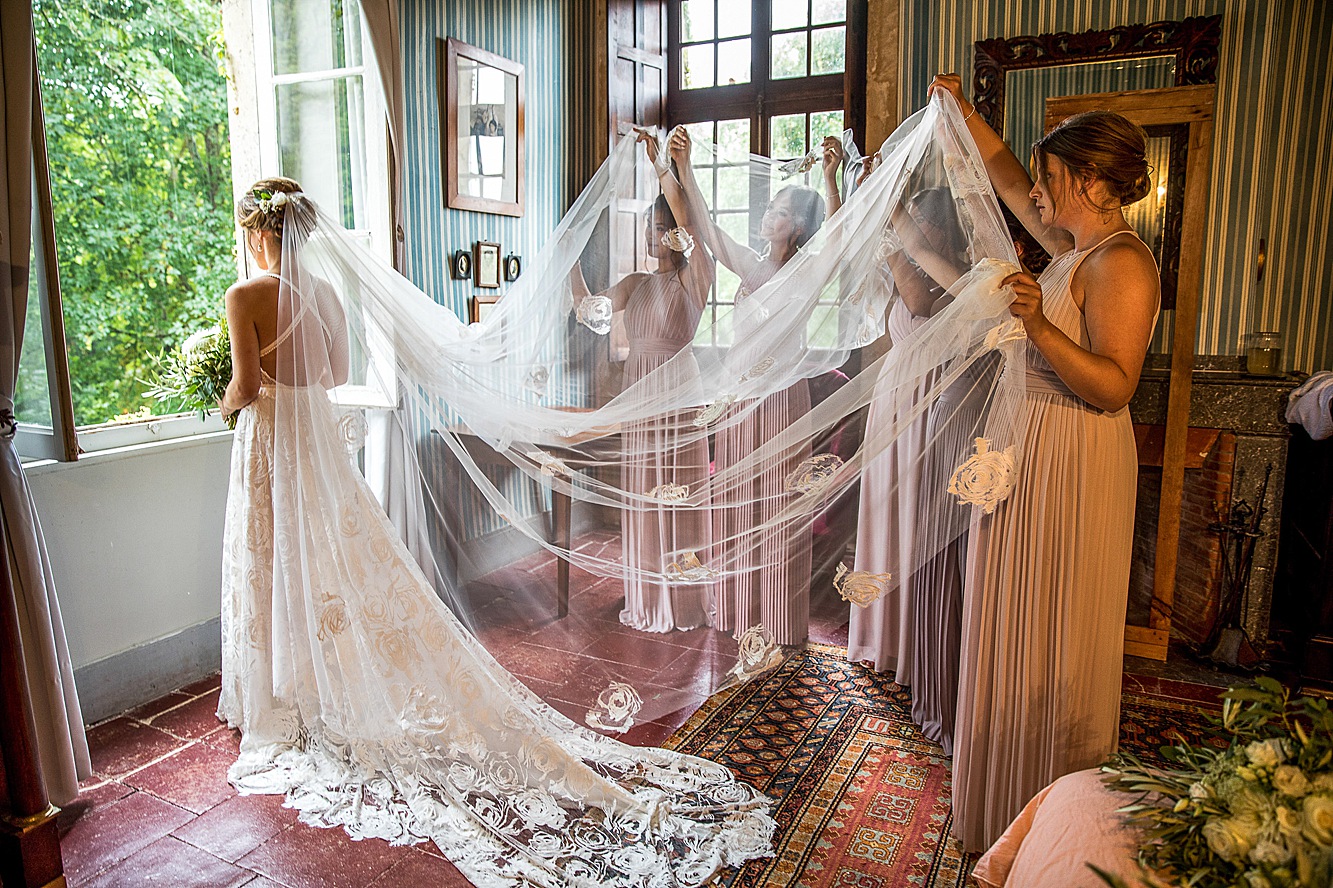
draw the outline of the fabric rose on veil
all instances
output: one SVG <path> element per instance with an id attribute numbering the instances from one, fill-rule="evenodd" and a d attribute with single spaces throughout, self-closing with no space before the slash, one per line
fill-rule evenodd
<path id="1" fill-rule="evenodd" d="M 960 504 L 980 506 L 987 515 L 993 513 L 997 505 L 1010 495 L 1016 482 L 1015 447 L 1011 446 L 1002 451 L 992 450 L 988 438 L 976 438 L 975 442 L 976 452 L 957 468 L 950 479 L 947 490 L 956 497 Z"/>
<path id="2" fill-rule="evenodd" d="M 629 684 L 614 681 L 598 695 L 594 709 L 588 711 L 586 721 L 590 726 L 602 730 L 624 733 L 634 725 L 634 716 L 642 709 L 642 701 L 636 690 Z"/>
<path id="3" fill-rule="evenodd" d="M 582 324 L 599 335 L 604 335 L 610 332 L 613 313 L 613 304 L 610 298 L 599 294 L 585 296 L 578 304 L 575 311 L 576 319 Z"/>

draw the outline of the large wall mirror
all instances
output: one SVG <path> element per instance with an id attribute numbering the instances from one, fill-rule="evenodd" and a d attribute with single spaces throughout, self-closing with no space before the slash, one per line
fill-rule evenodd
<path id="1" fill-rule="evenodd" d="M 1065 33 L 980 41 L 975 44 L 974 106 L 1021 156 L 1034 141 L 1066 116 L 1094 108 L 1118 111 L 1143 126 L 1149 135 L 1148 159 L 1154 170 L 1154 186 L 1147 197 L 1126 210 L 1126 218 L 1155 253 L 1162 272 L 1162 308 L 1173 312 L 1171 360 L 1151 598 L 1144 614 L 1127 613 L 1125 653 L 1165 660 L 1169 644 L 1179 548 L 1179 532 L 1200 284 L 1203 234 L 1207 211 L 1215 90 L 1221 15 L 1071 34 Z M 1023 261 L 1036 271 L 1047 259 L 1033 240 L 1023 243 Z M 1017 224 L 1010 224 L 1017 240 L 1024 236 Z"/>
<path id="2" fill-rule="evenodd" d="M 1053 124 L 1046 107 L 1049 99 L 1078 95 L 1129 93 L 1180 86 L 1210 84 L 1216 81 L 1221 15 L 1071 34 L 1065 33 L 977 41 L 973 101 L 979 112 L 1020 156 Z M 1174 309 L 1178 282 L 1188 129 L 1180 125 L 1149 126 L 1149 162 L 1154 169 L 1154 188 L 1146 198 L 1127 210 L 1126 218 L 1155 253 L 1162 272 L 1162 308 Z M 1034 242 L 1026 244 L 1025 261 L 1038 250 Z M 1040 268 L 1047 258 L 1039 254 L 1029 264 Z"/>
<path id="3" fill-rule="evenodd" d="M 441 152 L 444 163 L 447 205 L 452 208 L 516 216 L 522 216 L 524 203 L 524 89 L 522 65 L 452 38 L 441 41 L 440 102 L 444 126 Z"/>

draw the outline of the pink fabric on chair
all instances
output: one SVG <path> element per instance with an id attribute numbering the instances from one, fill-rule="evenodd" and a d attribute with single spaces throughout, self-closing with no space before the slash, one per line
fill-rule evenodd
<path id="1" fill-rule="evenodd" d="M 1126 825 L 1117 809 L 1130 802 L 1132 797 L 1111 791 L 1103 785 L 1099 769 L 1088 769 L 1061 777 L 1039 792 L 1024 808 L 973 869 L 973 877 L 981 888 L 1105 888 L 1105 883 L 1088 867 L 1090 863 L 1125 880 L 1130 886 L 1153 886 L 1166 883 L 1146 878 L 1137 865 L 1138 831 Z"/>

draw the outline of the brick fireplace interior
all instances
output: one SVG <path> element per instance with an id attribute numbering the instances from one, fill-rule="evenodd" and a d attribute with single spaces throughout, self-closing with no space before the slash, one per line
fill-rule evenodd
<path id="1" fill-rule="evenodd" d="M 1187 463 L 1182 495 L 1180 540 L 1171 632 L 1172 638 L 1199 645 L 1206 640 L 1218 613 L 1222 579 L 1221 536 L 1209 526 L 1226 521 L 1231 507 L 1236 451 L 1236 436 L 1227 430 L 1190 428 L 1187 441 Z M 1164 427 L 1159 425 L 1135 425 L 1135 433 L 1140 463 L 1127 623 L 1146 626 L 1152 596 L 1162 470 Z"/>

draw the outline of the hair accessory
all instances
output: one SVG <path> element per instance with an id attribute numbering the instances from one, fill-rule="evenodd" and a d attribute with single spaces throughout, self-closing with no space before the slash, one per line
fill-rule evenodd
<path id="1" fill-rule="evenodd" d="M 279 211 L 300 193 L 277 192 L 276 194 L 262 189 L 255 189 L 252 194 L 258 202 L 259 208 L 264 215 L 268 215 L 274 212 Z"/>

